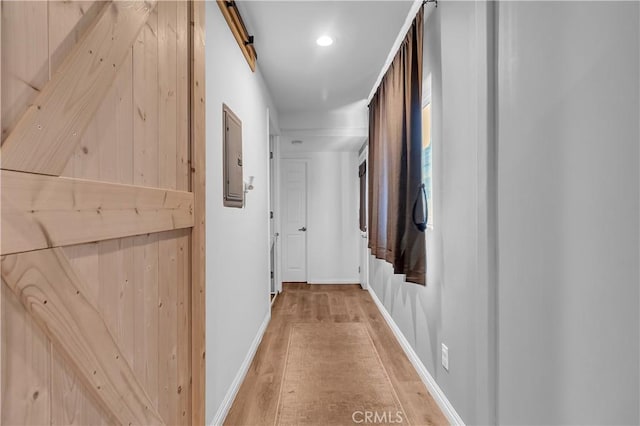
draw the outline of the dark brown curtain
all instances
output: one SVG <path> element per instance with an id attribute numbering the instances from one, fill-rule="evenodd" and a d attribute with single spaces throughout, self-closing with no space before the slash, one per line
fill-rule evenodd
<path id="1" fill-rule="evenodd" d="M 425 285 L 426 260 L 425 236 L 414 223 L 412 207 L 421 193 L 422 175 L 422 134 L 421 111 L 422 76 L 423 13 L 421 8 L 388 70 L 384 76 L 369 106 L 369 247 L 377 258 L 385 260 L 393 265 L 395 274 L 406 274 L 407 281 Z"/>
<path id="2" fill-rule="evenodd" d="M 366 186 L 366 161 L 364 161 L 359 167 L 360 198 L 359 219 L 359 224 L 361 232 L 366 232 L 367 228 L 366 217 L 366 210 L 367 206 L 365 204 L 366 196 L 365 198 Z"/>

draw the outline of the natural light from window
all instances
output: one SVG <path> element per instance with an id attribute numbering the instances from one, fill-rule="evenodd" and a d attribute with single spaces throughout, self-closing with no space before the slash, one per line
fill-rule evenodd
<path id="1" fill-rule="evenodd" d="M 433 191 L 432 168 L 432 142 L 431 119 L 432 104 L 431 103 L 431 74 L 428 74 L 423 90 L 422 131 L 422 175 L 427 197 L 428 212 L 427 229 L 433 229 L 434 218 L 433 213 Z"/>

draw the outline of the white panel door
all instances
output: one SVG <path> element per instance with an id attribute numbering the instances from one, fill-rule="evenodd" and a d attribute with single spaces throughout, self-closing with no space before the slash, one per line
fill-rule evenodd
<path id="1" fill-rule="evenodd" d="M 295 160 L 283 160 L 282 175 L 282 203 L 283 257 L 283 282 L 307 282 L 306 270 L 307 266 L 307 239 L 306 235 L 307 205 L 307 165 L 305 161 Z"/>

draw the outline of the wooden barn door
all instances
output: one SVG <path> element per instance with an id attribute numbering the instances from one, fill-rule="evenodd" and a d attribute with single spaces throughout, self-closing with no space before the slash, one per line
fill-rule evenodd
<path id="1" fill-rule="evenodd" d="M 204 62 L 203 3 L 181 1 L 1 1 L 1 217 L 0 240 L 2 285 L 0 294 L 1 386 L 0 424 L 4 425 L 204 424 L 204 374 Z"/>

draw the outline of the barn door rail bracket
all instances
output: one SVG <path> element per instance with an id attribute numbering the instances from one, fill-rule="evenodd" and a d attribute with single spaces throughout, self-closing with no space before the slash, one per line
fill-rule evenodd
<path id="1" fill-rule="evenodd" d="M 216 0 L 224 17 L 228 25 L 252 71 L 255 71 L 257 55 L 254 45 L 254 36 L 250 35 L 246 27 L 239 10 L 237 4 L 234 0 Z"/>

